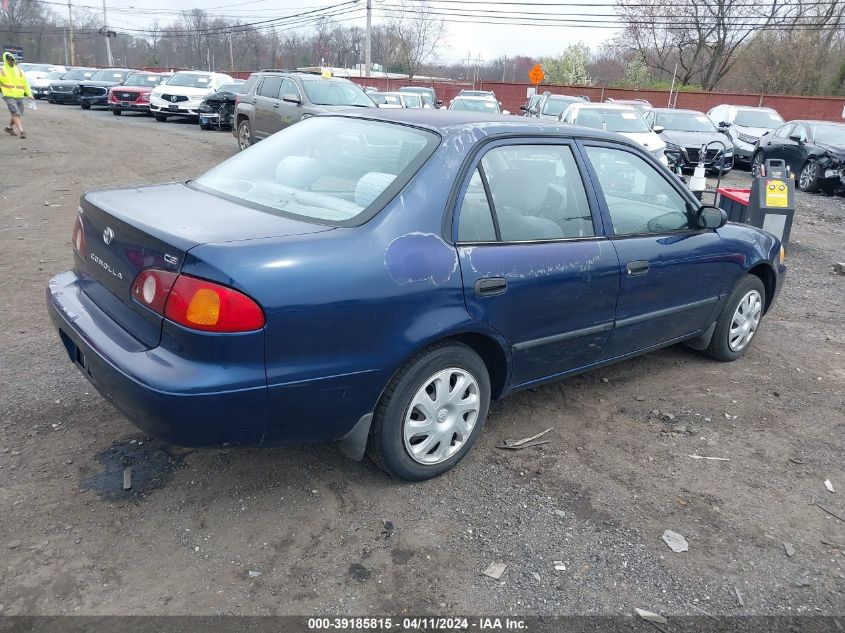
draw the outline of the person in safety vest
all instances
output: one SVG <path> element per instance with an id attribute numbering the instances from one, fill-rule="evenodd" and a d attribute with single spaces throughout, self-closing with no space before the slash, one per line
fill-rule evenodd
<path id="1" fill-rule="evenodd" d="M 22 121 L 23 103 L 24 98 L 34 98 L 22 70 L 18 67 L 15 55 L 6 51 L 3 55 L 3 65 L 0 71 L 0 91 L 11 114 L 10 126 L 4 128 L 7 133 L 13 136 L 20 134 L 21 138 L 25 138 Z M 14 131 L 17 127 L 18 132 Z"/>

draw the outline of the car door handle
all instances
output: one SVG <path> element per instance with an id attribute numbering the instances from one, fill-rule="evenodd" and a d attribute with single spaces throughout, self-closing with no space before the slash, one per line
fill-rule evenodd
<path id="1" fill-rule="evenodd" d="M 646 261 L 639 260 L 635 261 L 628 262 L 627 267 L 627 274 L 630 276 L 636 276 L 643 275 L 647 273 L 649 269 L 649 263 Z"/>
<path id="2" fill-rule="evenodd" d="M 476 296 L 493 296 L 503 294 L 507 289 L 507 283 L 506 279 L 499 277 L 494 277 L 490 278 L 485 278 L 477 280 L 474 285 L 474 288 Z"/>
<path id="3" fill-rule="evenodd" d="M 275 103 L 273 107 L 277 109 L 281 106 L 280 105 L 279 103 Z"/>

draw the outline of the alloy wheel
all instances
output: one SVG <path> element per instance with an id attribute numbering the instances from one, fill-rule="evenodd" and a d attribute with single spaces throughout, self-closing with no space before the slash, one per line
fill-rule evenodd
<path id="1" fill-rule="evenodd" d="M 475 377 L 465 369 L 452 367 L 437 372 L 425 380 L 412 399 L 406 413 L 403 428 L 404 446 L 409 456 L 416 462 L 427 465 L 436 465 L 448 460 L 468 441 L 477 422 L 481 406 L 479 386 Z"/>
<path id="2" fill-rule="evenodd" d="M 240 149 L 244 150 L 251 146 L 250 129 L 248 123 L 244 121 L 239 127 L 238 141 Z"/>
<path id="3" fill-rule="evenodd" d="M 747 292 L 737 306 L 732 318 L 728 338 L 728 343 L 731 350 L 737 352 L 743 350 L 749 343 L 753 337 L 759 324 L 762 313 L 762 297 L 756 289 Z"/>
<path id="4" fill-rule="evenodd" d="M 813 162 L 807 162 L 802 169 L 799 175 L 799 187 L 803 190 L 810 188 L 815 179 L 816 171 L 816 164 Z"/>
<path id="5" fill-rule="evenodd" d="M 764 159 L 762 154 L 758 152 L 753 157 L 750 170 L 753 177 L 759 177 L 760 173 L 763 166 Z"/>

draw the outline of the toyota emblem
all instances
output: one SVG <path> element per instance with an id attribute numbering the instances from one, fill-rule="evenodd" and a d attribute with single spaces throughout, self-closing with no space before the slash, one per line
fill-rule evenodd
<path id="1" fill-rule="evenodd" d="M 178 96 L 174 95 L 170 97 L 171 102 L 177 102 L 177 97 Z"/>
<path id="2" fill-rule="evenodd" d="M 114 238 L 115 235 L 113 230 L 107 226 L 103 232 L 103 240 L 106 245 L 110 244 Z"/>

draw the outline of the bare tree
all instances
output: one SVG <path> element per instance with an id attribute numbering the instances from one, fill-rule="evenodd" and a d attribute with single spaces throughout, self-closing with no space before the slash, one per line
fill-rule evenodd
<path id="1" fill-rule="evenodd" d="M 801 0 L 685 0 L 681 4 L 670 0 L 617 0 L 617 11 L 624 26 L 621 41 L 631 50 L 641 54 L 647 66 L 658 72 L 661 79 L 671 76 L 677 63 L 679 81 L 683 84 L 697 84 L 706 89 L 713 89 L 730 71 L 737 59 L 738 52 L 755 32 L 780 27 L 787 28 L 796 24 L 802 13 Z"/>
<path id="2" fill-rule="evenodd" d="M 446 37 L 446 29 L 444 21 L 436 16 L 428 2 L 412 2 L 408 0 L 400 0 L 400 8 L 391 11 L 385 28 L 395 41 L 395 58 L 401 68 L 412 79 L 420 67 L 434 57 L 438 46 Z"/>

